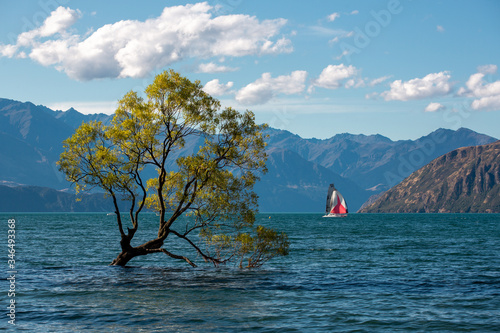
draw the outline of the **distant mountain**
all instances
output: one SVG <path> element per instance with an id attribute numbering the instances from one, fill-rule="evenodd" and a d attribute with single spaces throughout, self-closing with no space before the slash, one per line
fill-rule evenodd
<path id="1" fill-rule="evenodd" d="M 52 116 L 45 107 L 37 106 L 29 102 L 25 103 L 10 100 L 0 99 L 0 139 L 2 143 L 0 147 L 0 174 L 3 180 L 26 184 L 32 184 L 59 188 L 67 187 L 55 164 L 62 150 L 61 142 L 73 133 L 74 129 L 70 126 Z"/>
<path id="2" fill-rule="evenodd" d="M 278 148 L 269 148 L 267 165 L 268 171 L 255 186 L 255 190 L 259 197 L 259 207 L 261 212 L 324 212 L 326 203 L 326 196 L 329 184 L 333 183 L 342 190 L 343 195 L 347 198 L 348 208 L 354 212 L 367 200 L 372 193 L 362 189 L 355 183 L 318 164 L 303 159 L 296 153 L 290 150 Z"/>
<path id="3" fill-rule="evenodd" d="M 82 200 L 77 201 L 75 194 L 43 187 L 33 186 L 18 186 L 14 187 L 10 186 L 0 185 L 0 212 L 111 212 L 115 211 L 112 201 L 104 199 L 104 194 L 86 194 L 78 197 Z"/>
<path id="4" fill-rule="evenodd" d="M 430 163 L 412 174 L 402 182 L 385 193 L 372 204 L 362 209 L 361 212 L 394 212 L 398 213 L 431 212 L 450 212 L 454 213 L 465 212 L 477 212 L 500 213 L 500 141 L 486 145 L 456 149 L 434 160 Z"/>
<path id="5" fill-rule="evenodd" d="M 70 184 L 65 181 L 63 176 L 57 169 L 56 162 L 62 152 L 62 142 L 73 134 L 75 129 L 83 122 L 87 122 L 91 120 L 101 120 L 106 123 L 110 123 L 111 117 L 103 114 L 97 115 L 84 115 L 73 109 L 66 111 L 55 111 L 43 106 L 38 106 L 28 102 L 22 102 L 6 99 L 0 99 L 0 158 L 0 180 L 29 185 L 45 186 L 60 189 L 67 188 Z"/>
<path id="6" fill-rule="evenodd" d="M 99 114 L 93 114 L 85 115 L 79 112 L 73 108 L 71 108 L 66 111 L 53 111 L 49 109 L 47 110 L 52 113 L 55 118 L 61 120 L 72 128 L 76 128 L 80 126 L 84 122 L 97 121 L 101 121 L 105 125 L 111 125 L 112 116 L 101 113 Z"/>
<path id="7" fill-rule="evenodd" d="M 410 140 L 393 141 L 380 135 L 364 135 L 338 134 L 327 140 L 309 139 L 304 139 L 287 131 L 272 129 L 268 130 L 269 139 L 268 141 L 269 147 L 281 147 L 295 152 L 304 159 L 329 169 L 343 177 L 351 180 L 363 189 L 371 190 L 373 195 L 388 189 L 401 181 L 414 171 L 428 163 L 435 158 L 452 150 L 460 147 L 487 144 L 495 141 L 497 139 L 462 128 L 456 131 L 444 129 L 439 129 L 432 133 L 414 141 Z"/>
<path id="8" fill-rule="evenodd" d="M 286 131 L 269 128 L 266 133 L 268 136 L 269 171 L 256 186 L 256 191 L 260 198 L 260 211 L 306 211 L 323 212 L 328 185 L 333 182 L 346 198 L 350 211 L 355 212 L 370 196 L 380 193 L 398 183 L 412 172 L 439 156 L 459 147 L 478 145 L 492 142 L 497 139 L 465 129 L 460 129 L 456 131 L 440 129 L 415 141 L 393 141 L 380 135 L 368 135 L 338 134 L 327 140 L 305 139 Z M 55 111 L 40 105 L 0 98 L 0 183 L 4 182 L 53 188 L 58 190 L 70 188 L 70 184 L 57 169 L 56 163 L 62 150 L 62 142 L 73 134 L 75 129 L 83 122 L 97 120 L 109 125 L 113 116 L 103 114 L 85 115 L 72 108 L 66 111 Z M 168 168 L 175 169 L 175 159 L 185 153 L 195 151 L 203 143 L 198 136 L 186 141 L 185 152 L 176 152 L 173 156 Z M 150 170 L 152 176 L 156 171 Z"/>

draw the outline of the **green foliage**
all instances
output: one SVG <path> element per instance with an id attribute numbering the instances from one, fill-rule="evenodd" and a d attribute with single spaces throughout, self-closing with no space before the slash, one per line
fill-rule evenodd
<path id="1" fill-rule="evenodd" d="M 252 187 L 265 170 L 266 155 L 263 133 L 266 125 L 256 125 L 253 112 L 240 113 L 230 107 L 220 110 L 220 103 L 203 91 L 199 81 L 192 82 L 171 70 L 158 75 L 153 82 L 145 91 L 147 99 L 142 99 L 136 92 L 130 92 L 121 99 L 110 127 L 97 122 L 81 125 L 72 137 L 65 141 L 59 165 L 70 181 L 76 184 L 77 190 L 86 190 L 96 187 L 103 189 L 116 201 L 117 194 L 124 195 L 130 202 L 130 212 L 133 228 L 125 235 L 118 213 L 118 223 L 122 238 L 122 247 L 125 251 L 138 227 L 139 213 L 145 205 L 157 211 L 160 215 L 157 238 L 150 242 L 140 245 L 138 249 L 161 251 L 151 247 L 161 245 L 168 236 L 173 235 L 185 240 L 197 250 L 205 260 L 218 264 L 239 257 L 240 267 L 243 260 L 248 260 L 248 267 L 256 267 L 275 256 L 287 254 L 288 242 L 286 235 L 260 226 L 253 228 L 257 206 L 257 197 Z M 203 139 L 204 144 L 196 151 L 190 154 L 183 151 L 186 141 L 193 137 Z M 184 214 L 192 215 L 191 223 L 179 227 L 178 218 Z M 148 168 L 155 168 L 158 176 L 144 180 L 144 170 Z M 205 242 L 203 249 L 193 241 L 192 234 L 199 234 Z M 178 156 L 175 170 L 169 168 L 173 156 Z"/>
<path id="2" fill-rule="evenodd" d="M 245 262 L 247 268 L 261 267 L 266 262 L 276 256 L 284 256 L 288 254 L 289 243 L 287 235 L 283 232 L 279 233 L 272 229 L 260 225 L 253 229 L 253 235 L 249 232 L 241 232 L 233 236 L 225 233 L 214 234 L 208 230 L 203 231 L 201 235 L 205 240 L 207 244 L 210 244 L 215 252 L 215 256 L 219 258 L 226 257 L 235 258 L 240 267 L 244 267 Z"/>

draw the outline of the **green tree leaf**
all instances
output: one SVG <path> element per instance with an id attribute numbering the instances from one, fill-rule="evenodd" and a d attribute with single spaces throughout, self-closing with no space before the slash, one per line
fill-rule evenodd
<path id="1" fill-rule="evenodd" d="M 257 196 L 253 191 L 253 186 L 259 179 L 259 175 L 266 172 L 265 142 L 263 132 L 266 126 L 255 124 L 254 114 L 250 111 L 240 113 L 230 107 L 221 110 L 219 102 L 204 92 L 199 81 L 193 82 L 171 70 L 158 75 L 145 91 L 147 99 L 143 99 L 135 92 L 131 91 L 120 100 L 110 127 L 99 122 L 83 123 L 72 136 L 64 142 L 64 150 L 59 161 L 59 168 L 76 187 L 76 191 L 86 191 L 99 188 L 105 191 L 114 201 L 122 251 L 112 264 L 123 265 L 136 256 L 162 252 L 174 258 L 184 260 L 194 266 L 193 262 L 186 256 L 172 253 L 163 247 L 167 237 L 174 237 L 186 242 L 206 261 L 216 265 L 233 260 L 241 266 L 247 261 L 247 267 L 257 267 L 274 257 L 288 254 L 289 243 L 285 234 L 261 226 L 253 227 L 257 210 Z M 146 206 L 158 213 L 158 229 L 156 238 L 136 246 L 131 245 L 133 238 L 139 227 L 140 214 Z M 120 198 L 125 199 L 129 205 L 129 218 L 131 226 L 125 230 L 118 204 Z M 202 139 L 203 145 L 191 152 L 185 149 L 186 142 L 194 138 Z M 153 167 L 158 172 L 152 179 L 146 176 Z"/>

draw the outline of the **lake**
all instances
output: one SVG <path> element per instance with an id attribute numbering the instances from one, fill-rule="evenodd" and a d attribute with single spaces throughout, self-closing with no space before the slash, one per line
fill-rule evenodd
<path id="1" fill-rule="evenodd" d="M 352 214 L 345 218 L 322 218 L 321 214 L 259 214 L 257 222 L 286 232 L 290 240 L 290 255 L 272 260 L 257 270 L 240 269 L 232 265 L 214 268 L 189 251 L 190 258 L 199 266 L 195 268 L 162 254 L 134 258 L 126 268 L 107 266 L 119 252 L 119 235 L 114 217 L 101 213 L 15 214 L 0 214 L 3 236 L 1 294 L 4 314 L 0 320 L 0 329 L 13 327 L 9 322 L 9 301 L 15 300 L 15 330 L 30 332 L 328 332 L 389 332 L 428 331 L 455 332 L 459 331 L 500 332 L 500 214 Z M 157 218 L 153 213 L 144 216 L 137 234 L 137 242 L 155 237 Z M 15 273 L 8 266 L 8 227 L 15 228 Z M 183 252 L 183 245 L 167 243 L 165 247 L 175 253 Z M 8 296 L 11 286 L 15 286 L 15 296 Z M 15 274 L 15 281 L 7 279 Z"/>

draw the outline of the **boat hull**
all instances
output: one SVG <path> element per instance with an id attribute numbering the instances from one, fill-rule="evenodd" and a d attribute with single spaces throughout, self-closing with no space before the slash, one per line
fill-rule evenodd
<path id="1" fill-rule="evenodd" d="M 347 214 L 335 214 L 330 213 L 330 214 L 325 215 L 322 217 L 347 217 Z"/>

